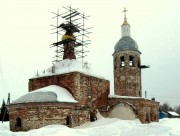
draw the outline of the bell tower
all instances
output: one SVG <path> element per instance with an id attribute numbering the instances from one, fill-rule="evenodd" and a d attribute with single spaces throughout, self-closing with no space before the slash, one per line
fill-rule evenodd
<path id="1" fill-rule="evenodd" d="M 125 9 L 123 10 L 124 14 L 124 21 L 121 27 L 122 36 L 121 38 L 116 44 L 114 48 L 113 58 L 114 66 L 114 91 L 115 95 L 126 96 L 140 97 L 142 96 L 141 85 L 141 68 L 146 67 L 148 66 L 141 66 L 141 61 L 140 57 L 141 53 L 138 48 L 138 46 L 135 40 L 132 39 L 130 33 L 130 25 L 128 24 L 126 14 L 127 10 Z"/>

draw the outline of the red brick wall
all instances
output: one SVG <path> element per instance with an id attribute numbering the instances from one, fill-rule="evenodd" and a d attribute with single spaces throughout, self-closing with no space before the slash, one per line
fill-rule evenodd
<path id="1" fill-rule="evenodd" d="M 66 120 L 67 116 L 70 116 L 71 118 L 71 123 L 69 127 L 74 127 L 82 124 L 88 121 L 89 121 L 89 110 L 85 109 L 82 110 L 80 107 L 76 106 L 76 104 L 64 103 L 27 103 L 25 104 L 20 104 L 12 105 L 8 106 L 10 121 L 10 130 L 13 131 L 27 131 L 31 129 L 35 129 L 48 125 L 53 124 L 57 124 L 66 125 Z M 19 117 L 21 120 L 22 125 L 21 127 L 17 127 L 16 123 L 16 119 Z"/>
<path id="2" fill-rule="evenodd" d="M 108 110 L 103 112 L 104 111 L 100 111 L 102 112 L 100 113 L 106 117 L 108 117 L 108 116 L 112 110 L 115 105 L 117 105 L 117 104 L 122 102 L 123 103 L 130 104 L 128 105 L 132 106 L 135 111 L 137 118 L 139 118 L 142 123 L 158 121 L 159 102 L 149 100 L 141 98 L 136 99 L 120 98 L 109 98 L 109 106 Z"/>
<path id="3" fill-rule="evenodd" d="M 71 73 L 42 77 L 34 78 L 29 80 L 29 92 L 33 91 L 37 89 L 51 85 L 57 85 L 67 89 L 75 98 L 78 102 L 77 104 L 71 103 L 34 103 L 14 104 L 8 106 L 9 113 L 10 117 L 10 129 L 13 131 L 26 131 L 32 129 L 39 128 L 51 124 L 60 124 L 65 125 L 67 116 L 70 115 L 72 122 L 71 127 L 77 126 L 89 121 L 89 113 L 93 111 L 98 108 L 106 107 L 108 104 L 109 87 L 110 88 L 108 80 L 102 79 L 95 77 L 90 76 L 77 72 L 73 72 Z M 17 117 L 20 117 L 22 121 L 22 127 L 16 127 L 16 121 Z M 90 91 L 91 97 L 88 96 L 88 91 Z"/>
<path id="4" fill-rule="evenodd" d="M 141 69 L 139 68 L 140 62 L 140 53 L 136 51 L 121 51 L 113 54 L 114 60 L 114 92 L 116 95 L 127 96 L 132 96 L 141 97 Z M 121 57 L 124 57 L 124 66 L 121 66 Z M 132 65 L 130 65 L 130 57 L 133 57 Z"/>
<path id="5" fill-rule="evenodd" d="M 90 107 L 94 107 L 98 108 L 99 107 L 103 107 L 107 106 L 108 102 L 108 97 L 110 88 L 109 81 L 104 79 L 101 79 L 96 77 L 90 76 L 77 72 L 73 72 L 71 73 L 64 74 L 58 75 L 50 76 L 35 78 L 29 80 L 29 91 L 32 91 L 46 86 L 53 85 L 57 85 L 67 89 L 75 98 L 79 103 L 81 105 L 89 105 Z M 91 98 L 88 98 L 88 92 L 89 88 L 91 90 L 91 94 L 92 94 Z"/>
<path id="6" fill-rule="evenodd" d="M 76 88 L 77 88 L 76 79 L 78 80 L 79 78 L 77 73 L 70 73 L 66 74 L 56 75 L 51 76 L 47 76 L 35 78 L 29 79 L 29 92 L 30 92 L 37 89 L 51 85 L 57 85 L 67 89 L 67 90 L 71 92 L 69 93 L 75 94 Z"/>

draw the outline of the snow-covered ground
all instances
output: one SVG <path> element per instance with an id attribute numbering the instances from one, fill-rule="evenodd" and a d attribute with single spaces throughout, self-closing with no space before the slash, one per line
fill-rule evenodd
<path id="1" fill-rule="evenodd" d="M 114 118 L 106 118 L 100 117 L 97 121 L 93 122 L 88 122 L 81 126 L 74 128 L 69 128 L 65 126 L 61 125 L 50 125 L 39 129 L 31 130 L 27 132 L 11 132 L 9 129 L 9 123 L 7 122 L 3 123 L 0 123 L 0 136 L 180 136 L 180 119 L 163 119 L 159 121 L 161 122 L 156 122 L 148 124 L 141 124 L 139 120 L 129 121 L 122 120 Z"/>

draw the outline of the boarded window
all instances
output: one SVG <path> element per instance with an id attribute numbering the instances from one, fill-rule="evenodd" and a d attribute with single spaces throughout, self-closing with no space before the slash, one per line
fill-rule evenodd
<path id="1" fill-rule="evenodd" d="M 91 98 L 92 94 L 91 90 L 91 86 L 89 84 L 88 89 L 88 97 Z"/>
<path id="2" fill-rule="evenodd" d="M 130 76 L 131 81 L 132 80 L 135 80 L 135 76 Z"/>
<path id="3" fill-rule="evenodd" d="M 121 79 L 123 82 L 125 80 L 125 76 L 121 76 L 120 80 Z"/>

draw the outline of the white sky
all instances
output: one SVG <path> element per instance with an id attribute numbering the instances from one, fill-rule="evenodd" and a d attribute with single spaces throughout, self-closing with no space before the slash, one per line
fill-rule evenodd
<path id="1" fill-rule="evenodd" d="M 164 103 L 166 101 L 172 106 L 180 105 L 180 52 L 180 7 L 179 9 L 180 1 L 178 0 L 113 0 L 77 0 L 73 1 L 65 0 L 64 1 L 58 0 L 37 0 L 0 0 L 0 54 L 1 70 L 4 77 L 0 76 L 0 100 L 7 97 L 7 93 L 11 92 L 11 98 L 15 99 L 28 91 L 28 79 L 33 77 L 37 70 L 42 71 L 51 65 L 52 58 L 54 55 L 54 50 L 49 48 L 49 45 L 54 42 L 55 35 L 51 35 L 51 29 L 50 24 L 53 24 L 51 12 L 59 10 L 62 11 L 62 6 L 69 6 L 70 4 L 74 8 L 79 8 L 79 12 L 85 12 L 86 14 L 91 16 L 88 23 L 93 27 L 91 37 L 92 43 L 89 47 L 90 52 L 85 60 L 91 63 L 94 69 L 98 71 L 111 82 L 111 92 L 113 92 L 113 64 L 112 56 L 116 42 L 121 38 L 121 25 L 123 22 L 123 11 L 124 5 L 128 10 L 127 15 L 128 21 L 131 26 L 131 37 L 138 43 L 139 49 L 142 53 L 141 58 L 142 64 L 151 65 L 151 69 L 146 69 L 142 71 L 142 86 L 143 96 L 145 91 L 147 91 L 148 98 L 155 97 L 157 101 Z"/>

